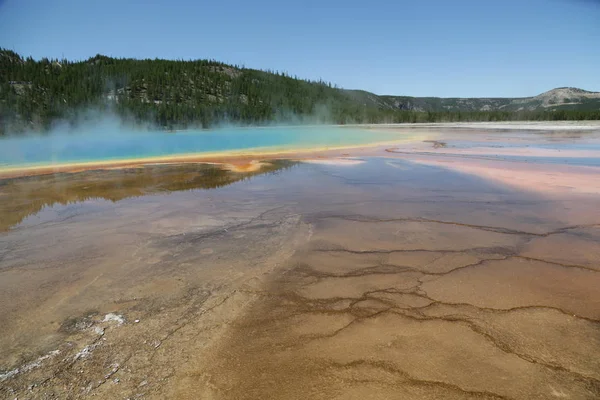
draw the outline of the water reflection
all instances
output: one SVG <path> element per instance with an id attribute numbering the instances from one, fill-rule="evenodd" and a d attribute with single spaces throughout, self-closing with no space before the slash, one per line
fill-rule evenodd
<path id="1" fill-rule="evenodd" d="M 0 180 L 0 231 L 7 230 L 23 221 L 27 217 L 37 213 L 44 208 L 58 204 L 64 205 L 91 199 L 103 199 L 115 202 L 123 199 L 151 194 L 199 189 L 213 189 L 229 185 L 238 181 L 249 179 L 256 175 L 271 174 L 294 166 L 296 162 L 284 160 L 275 160 L 268 163 L 262 163 L 262 167 L 256 171 L 244 172 L 231 171 L 216 165 L 202 164 L 150 165 L 137 168 L 87 171 L 75 173 L 65 173 Z"/>

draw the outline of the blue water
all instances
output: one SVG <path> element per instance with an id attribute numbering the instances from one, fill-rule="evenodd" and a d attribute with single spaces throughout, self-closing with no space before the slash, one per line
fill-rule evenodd
<path id="1" fill-rule="evenodd" d="M 137 132 L 112 129 L 90 133 L 53 134 L 42 136 L 11 137 L 0 139 L 0 163 L 2 167 L 127 159 L 198 153 L 205 153 L 256 149 L 277 150 L 358 145 L 379 142 L 397 140 L 407 135 L 384 131 L 376 132 L 349 127 L 322 126 L 324 127 L 278 127 L 256 128 L 232 128 L 212 130 L 180 131 L 172 133 L 162 132 Z"/>

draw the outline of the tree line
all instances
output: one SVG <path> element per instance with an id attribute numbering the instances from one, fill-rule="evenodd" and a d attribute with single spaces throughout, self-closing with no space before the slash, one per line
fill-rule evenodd
<path id="1" fill-rule="evenodd" d="M 177 60 L 147 59 L 143 60 L 116 58 L 99 55 L 83 61 L 24 58 L 10 50 L 0 49 L 0 134 L 49 129 L 57 122 L 77 124 L 86 110 L 110 111 L 133 124 L 152 124 L 163 129 L 178 129 L 191 126 L 210 127 L 223 122 L 250 125 L 256 125 L 276 122 L 347 123 L 396 123 L 537 120 L 581 120 L 600 119 L 600 110 L 572 110 L 504 112 L 500 111 L 454 112 L 425 112 L 396 109 L 373 102 L 362 101 L 327 82 L 304 80 L 280 72 L 262 71 L 224 64 L 213 60 Z"/>

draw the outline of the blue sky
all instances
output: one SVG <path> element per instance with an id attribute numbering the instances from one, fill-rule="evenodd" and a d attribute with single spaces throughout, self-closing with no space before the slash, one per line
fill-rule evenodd
<path id="1" fill-rule="evenodd" d="M 303 78 L 324 79 L 346 88 L 369 90 L 379 94 L 398 94 L 420 96 L 529 96 L 560 86 L 573 86 L 600 92 L 600 0 L 506 0 L 502 1 L 474 0 L 395 0 L 301 0 L 293 1 L 253 0 L 172 0 L 166 1 L 100 0 L 0 0 L 0 46 L 12 49 L 26 56 L 84 59 L 99 53 L 118 57 L 186 59 L 209 58 L 254 68 L 284 71 Z"/>

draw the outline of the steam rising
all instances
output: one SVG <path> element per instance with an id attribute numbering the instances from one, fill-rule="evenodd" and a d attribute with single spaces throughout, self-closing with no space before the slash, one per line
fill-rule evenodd
<path id="1" fill-rule="evenodd" d="M 136 123 L 131 119 L 121 117 L 112 112 L 88 110 L 80 115 L 76 121 L 56 123 L 48 133 L 32 132 L 10 135 L 0 140 L 0 167 L 41 166 L 96 161 L 103 161 L 157 157 L 187 154 L 225 152 L 234 150 L 265 149 L 272 151 L 295 148 L 326 147 L 369 143 L 375 140 L 376 135 L 367 135 L 357 129 L 328 126 L 310 127 L 306 124 L 318 124 L 328 120 L 328 107 L 319 107 L 315 115 L 308 117 L 297 117 L 290 113 L 279 115 L 279 122 L 264 127 L 242 127 L 223 122 L 213 129 L 205 130 L 198 127 L 176 131 L 167 131 L 157 126 Z M 387 139 L 382 137 L 380 141 Z"/>

